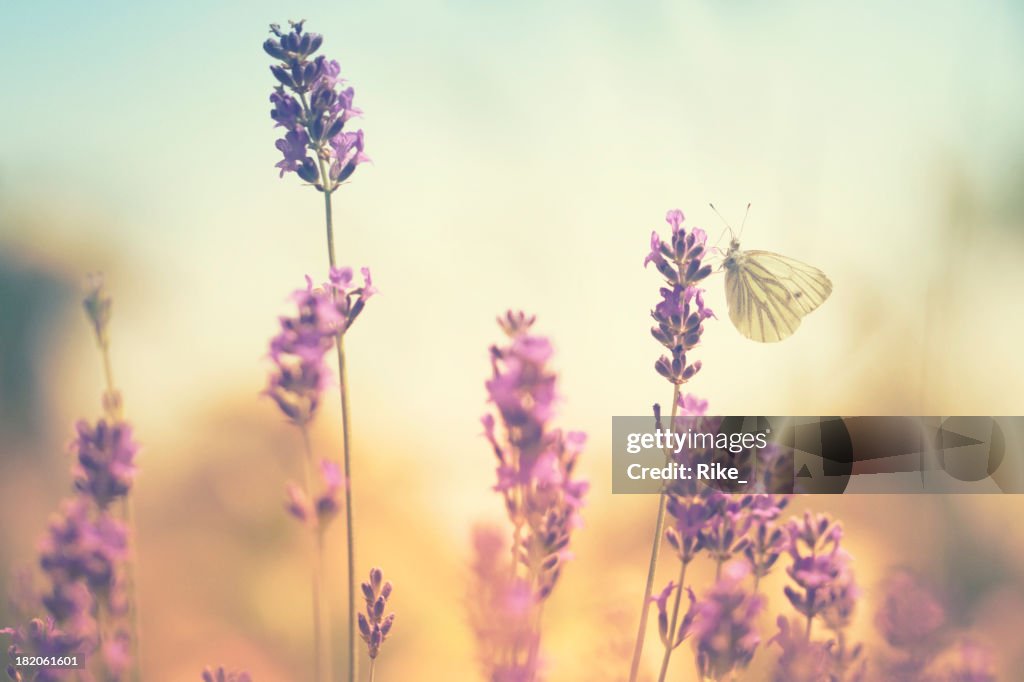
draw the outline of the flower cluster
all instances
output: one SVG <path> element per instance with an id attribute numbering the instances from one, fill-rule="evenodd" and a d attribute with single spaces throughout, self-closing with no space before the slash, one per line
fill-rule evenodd
<path id="1" fill-rule="evenodd" d="M 512 570 L 494 571 L 491 579 L 499 582 L 479 590 L 487 592 L 492 611 L 502 614 L 504 637 L 485 636 L 490 630 L 481 629 L 481 648 L 498 648 L 499 652 L 486 653 L 489 679 L 530 682 L 539 676 L 539 634 L 540 604 L 549 597 L 560 577 L 565 562 L 571 558 L 569 546 L 573 532 L 581 525 L 580 511 L 588 484 L 575 478 L 575 470 L 587 436 L 581 432 L 565 432 L 552 426 L 557 398 L 557 376 L 547 365 L 554 351 L 548 338 L 531 333 L 535 317 L 511 310 L 497 320 L 510 342 L 491 347 L 492 376 L 485 383 L 490 404 L 494 405 L 496 414 L 483 415 L 484 433 L 498 461 L 496 491 L 502 495 L 513 530 L 511 546 Z"/>
<path id="2" fill-rule="evenodd" d="M 325 355 L 331 348 L 337 336 L 346 332 L 365 307 L 366 301 L 376 292 L 368 268 L 362 268 L 363 286 L 355 287 L 352 268 L 331 268 L 328 282 L 316 288 L 308 276 L 306 288 L 295 291 L 292 297 L 297 307 L 297 315 L 279 317 L 280 331 L 270 342 L 270 358 L 274 364 L 265 393 L 271 397 L 286 416 L 298 426 L 304 426 L 314 417 L 323 391 L 329 381 L 330 373 L 325 363 Z"/>
<path id="3" fill-rule="evenodd" d="M 382 572 L 379 568 L 375 568 L 370 571 L 370 578 L 369 582 L 363 582 L 361 586 L 366 606 L 365 613 L 358 613 L 358 625 L 361 637 L 367 645 L 370 660 L 376 658 L 383 643 L 391 631 L 395 617 L 394 613 L 383 615 L 387 607 L 387 602 L 392 592 L 392 583 L 384 581 Z"/>
<path id="4" fill-rule="evenodd" d="M 850 556 L 841 546 L 842 526 L 825 514 L 815 514 L 809 511 L 800 519 L 792 519 L 786 528 L 789 537 L 787 550 L 792 560 L 786 571 L 797 587 L 787 586 L 783 589 L 791 604 L 804 618 L 802 640 L 790 634 L 795 627 L 780 617 L 779 623 L 780 633 L 774 640 L 783 650 L 777 675 L 784 675 L 784 671 L 816 661 L 823 646 L 828 656 L 828 666 L 833 679 L 853 682 L 863 679 L 866 667 L 861 645 L 848 646 L 844 632 L 851 624 L 860 591 L 855 581 Z M 831 639 L 822 642 L 812 639 L 812 628 L 817 619 L 831 632 Z"/>
<path id="5" fill-rule="evenodd" d="M 340 76 L 340 64 L 323 56 L 313 57 L 324 41 L 321 35 L 304 31 L 304 21 L 290 22 L 290 30 L 286 32 L 276 25 L 271 26 L 272 37 L 264 43 L 264 51 L 279 62 L 269 68 L 279 84 L 269 98 L 272 104 L 271 118 L 287 132 L 275 143 L 284 158 L 276 164 L 282 174 L 292 172 L 321 191 L 332 192 L 355 172 L 357 165 L 370 160 L 364 151 L 363 131 L 344 131 L 345 123 L 363 113 L 353 105 L 354 92 Z"/>
<path id="6" fill-rule="evenodd" d="M 697 603 L 693 629 L 693 644 L 697 660 L 697 666 L 703 676 L 712 679 L 720 679 L 738 669 L 743 669 L 749 664 L 760 641 L 756 626 L 756 619 L 763 606 L 763 599 L 758 595 L 749 593 L 742 586 L 751 569 L 743 562 L 731 562 L 724 567 L 723 574 L 706 596 Z"/>
<path id="7" fill-rule="evenodd" d="M 673 230 L 670 242 L 664 242 L 655 230 L 651 237 L 651 250 L 644 261 L 644 266 L 653 263 L 666 280 L 666 286 L 660 289 L 661 300 L 650 313 L 657 324 L 651 330 L 652 335 L 668 350 L 671 357 L 662 355 L 654 366 L 659 374 L 677 386 L 691 379 L 701 369 L 701 361 L 688 362 L 687 353 L 699 344 L 703 329 L 703 321 L 715 315 L 704 303 L 702 290 L 695 285 L 711 274 L 711 266 L 703 263 L 707 235 L 700 227 L 688 231 L 682 227 L 684 216 L 678 209 L 667 212 L 666 220 Z"/>
<path id="8" fill-rule="evenodd" d="M 76 456 L 76 466 L 74 472 L 76 489 L 93 499 L 100 508 L 105 509 L 116 499 L 125 497 L 129 492 L 136 473 L 135 458 L 138 448 L 132 437 L 131 425 L 121 421 L 110 421 L 100 418 L 93 427 L 83 419 L 76 424 L 77 437 L 72 446 Z"/>
<path id="9" fill-rule="evenodd" d="M 574 471 L 586 440 L 583 432 L 565 432 L 550 427 L 557 397 L 556 376 L 547 364 L 553 352 L 549 339 L 529 333 L 534 319 L 521 313 L 509 312 L 498 322 L 510 337 L 509 345 L 491 348 L 492 376 L 485 384 L 490 400 L 496 407 L 503 437 L 499 438 L 496 418 L 490 413 L 482 418 L 486 436 L 499 461 L 496 490 L 503 494 L 508 514 L 518 533 L 525 530 L 516 547 L 517 556 L 535 580 L 538 597 L 544 600 L 551 591 L 569 554 L 567 549 L 572 532 L 580 525 L 579 511 L 589 484 L 574 479 Z"/>
<path id="10" fill-rule="evenodd" d="M 788 551 L 793 561 L 786 571 L 800 589 L 786 586 L 785 593 L 793 607 L 810 621 L 831 606 L 842 585 L 849 580 L 850 572 L 848 566 L 849 556 L 841 547 L 842 527 L 825 514 L 818 515 L 808 511 L 802 519 L 793 519 L 788 527 L 790 538 Z"/>

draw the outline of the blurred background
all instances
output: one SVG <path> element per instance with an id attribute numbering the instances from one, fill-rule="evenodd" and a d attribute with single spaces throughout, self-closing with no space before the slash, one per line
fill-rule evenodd
<path id="1" fill-rule="evenodd" d="M 10 586 L 20 567 L 33 565 L 38 537 L 70 485 L 68 444 L 75 418 L 99 416 L 103 369 L 78 302 L 85 273 L 103 270 L 115 299 L 112 348 L 115 375 L 143 448 L 136 495 L 147 680 L 192 680 L 208 662 L 249 669 L 258 680 L 303 680 L 309 648 L 305 539 L 282 512 L 283 481 L 300 475 L 300 440 L 265 397 L 267 343 L 293 289 L 327 276 L 321 197 L 292 177 L 278 180 L 268 97 L 273 84 L 262 45 L 269 23 L 304 18 L 354 86 L 372 165 L 363 166 L 335 196 L 341 262 L 371 267 L 380 292 L 348 338 L 355 439 L 354 471 L 359 573 L 379 564 L 395 585 L 396 626 L 378 667 L 378 680 L 478 679 L 466 612 L 471 527 L 502 518 L 491 451 L 479 432 L 495 315 L 512 306 L 538 314 L 537 331 L 553 337 L 563 399 L 559 423 L 591 434 L 581 471 L 593 484 L 572 563 L 545 613 L 545 645 L 551 680 L 624 679 L 646 570 L 656 498 L 610 495 L 611 415 L 645 414 L 672 391 L 652 370 L 660 348 L 647 332 L 660 278 L 641 266 L 652 231 L 675 206 L 716 239 L 723 228 L 709 201 L 735 226 L 753 203 L 742 241 L 812 263 L 831 275 L 835 293 L 786 343 L 761 345 L 745 340 L 728 323 L 721 275 L 708 280 L 708 300 L 720 317 L 708 323 L 693 389 L 719 414 L 1021 414 L 1024 258 L 1024 11 L 1018 3 L 930 3 L 927 11 L 888 3 L 614 2 L 573 0 L 509 3 L 379 1 L 374 3 L 324 3 L 223 2 L 187 9 L 172 3 L 6 3 L 1 10 L 7 103 L 0 112 L 0 477 L 0 581 Z M 994 648 L 1002 672 L 1024 664 L 1024 541 L 1018 496 L 802 498 L 795 504 L 841 517 L 864 594 L 854 634 L 875 647 L 873 589 L 893 566 L 911 567 L 938 584 L 954 622 Z M 338 455 L 340 411 L 331 399 L 314 426 L 317 454 Z M 329 536 L 337 633 L 341 630 L 343 532 Z M 691 676 L 688 650 L 672 675 Z M 693 575 L 699 591 L 711 578 L 700 566 Z M 0 626 L 14 617 L 5 601 Z"/>

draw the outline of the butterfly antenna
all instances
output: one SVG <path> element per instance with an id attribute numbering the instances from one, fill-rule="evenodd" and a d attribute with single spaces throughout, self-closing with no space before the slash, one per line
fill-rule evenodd
<path id="1" fill-rule="evenodd" d="M 733 234 L 733 231 L 731 227 L 718 210 L 714 206 L 712 203 L 708 203 L 710 207 L 724 224 L 727 231 L 731 234 Z M 716 241 L 712 248 L 716 249 L 724 236 L 725 232 L 724 229 Z"/>
<path id="2" fill-rule="evenodd" d="M 751 206 L 749 202 L 746 207 L 746 208 L 739 235 L 739 237 L 742 237 L 743 232 Z"/>

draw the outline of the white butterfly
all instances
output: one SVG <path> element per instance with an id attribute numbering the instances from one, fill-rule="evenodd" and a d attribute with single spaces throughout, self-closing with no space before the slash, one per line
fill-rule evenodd
<path id="1" fill-rule="evenodd" d="M 721 264 L 725 274 L 726 295 L 730 319 L 738 331 L 748 338 L 761 342 L 778 342 L 792 335 L 800 325 L 802 318 L 819 307 L 831 294 L 832 284 L 827 275 L 815 267 L 773 252 L 757 250 L 741 251 L 739 240 L 734 236 Z"/>

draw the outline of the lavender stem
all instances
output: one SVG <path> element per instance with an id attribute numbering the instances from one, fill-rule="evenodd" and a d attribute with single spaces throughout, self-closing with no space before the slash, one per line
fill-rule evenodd
<path id="1" fill-rule="evenodd" d="M 336 343 L 339 372 L 339 385 L 342 419 L 343 454 L 342 458 L 344 479 L 346 483 L 345 504 L 346 530 L 347 536 L 348 618 L 347 622 L 348 640 L 349 682 L 357 682 L 358 660 L 356 652 L 355 622 L 356 614 L 355 556 L 354 521 L 350 453 L 350 412 L 348 402 L 347 377 L 343 337 L 343 330 L 339 330 L 336 339 Z M 327 245 L 330 268 L 336 267 L 332 203 L 333 188 L 324 186 Z M 322 179 L 328 177 L 324 160 L 318 157 Z"/>
<path id="2" fill-rule="evenodd" d="M 664 530 L 664 524 L 667 501 L 667 496 L 663 489 L 659 496 L 659 505 L 651 554 L 639 626 L 631 664 L 629 682 L 636 682 L 639 671 L 641 657 L 643 649 L 658 559 L 660 552 L 661 541 Z M 674 428 L 680 394 L 679 384 L 674 384 L 671 417 L 669 424 L 669 432 Z"/>
<path id="3" fill-rule="evenodd" d="M 314 535 L 314 555 L 311 574 L 314 656 L 314 681 L 319 682 L 330 679 L 329 666 L 330 659 L 325 643 L 323 597 L 322 581 L 323 569 L 323 534 L 318 525 L 312 531 Z M 313 453 L 307 426 L 303 424 L 300 429 L 304 448 L 304 470 L 306 494 L 308 499 L 314 499 L 316 494 L 313 483 Z M 328 663 L 324 666 L 325 654 Z M 323 675 L 327 670 L 327 677 Z"/>

